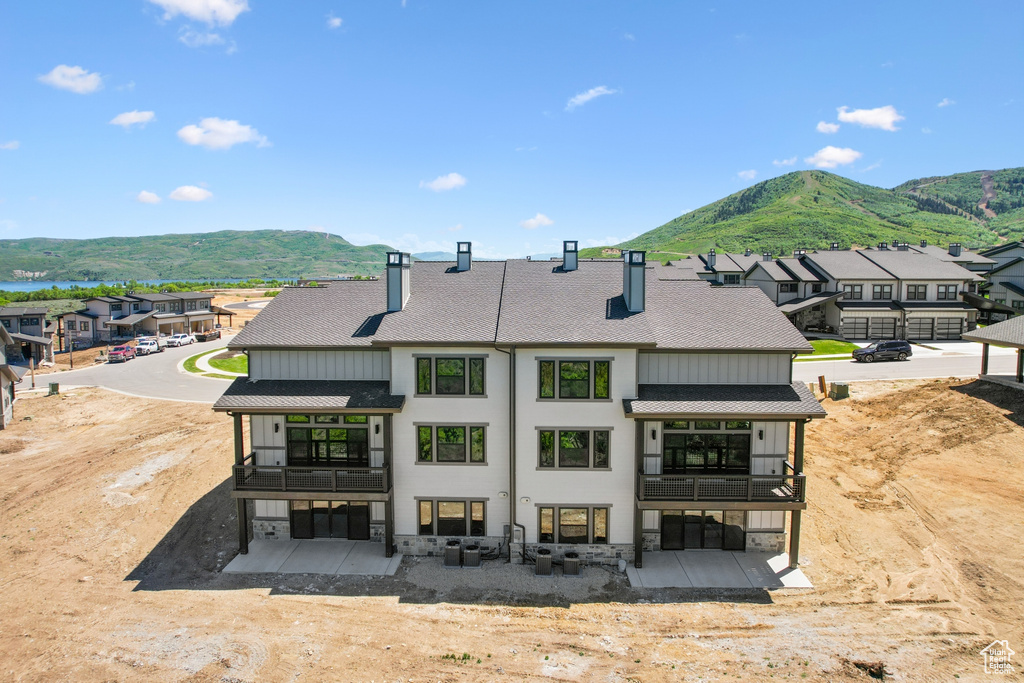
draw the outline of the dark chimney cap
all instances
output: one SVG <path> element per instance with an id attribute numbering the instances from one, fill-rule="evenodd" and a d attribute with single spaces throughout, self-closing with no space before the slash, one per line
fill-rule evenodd
<path id="1" fill-rule="evenodd" d="M 396 266 L 409 267 L 411 264 L 411 257 L 409 253 L 399 252 L 387 252 L 387 266 Z"/>

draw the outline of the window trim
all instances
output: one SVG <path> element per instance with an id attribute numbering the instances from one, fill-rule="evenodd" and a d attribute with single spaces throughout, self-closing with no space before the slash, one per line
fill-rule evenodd
<path id="1" fill-rule="evenodd" d="M 794 293 L 798 293 L 798 283 L 779 283 L 779 294 L 785 293 L 789 294 Z"/>
<path id="2" fill-rule="evenodd" d="M 723 273 L 723 285 L 737 285 L 741 284 L 741 275 L 734 273 Z"/>
<path id="3" fill-rule="evenodd" d="M 612 504 L 578 504 L 568 503 L 559 505 L 547 503 L 539 503 L 535 505 L 537 512 L 537 543 L 547 545 L 610 545 L 610 521 Z M 586 543 L 563 542 L 560 537 L 560 513 L 561 509 L 587 509 L 587 539 Z M 599 509 L 605 510 L 605 538 L 603 542 L 594 540 L 594 530 L 595 524 L 594 511 Z M 542 527 L 542 512 L 546 509 L 552 509 L 552 541 L 541 541 Z"/>
<path id="4" fill-rule="evenodd" d="M 843 294 L 843 300 L 863 300 L 863 284 L 842 284 Z"/>
<path id="5" fill-rule="evenodd" d="M 937 301 L 956 301 L 959 289 L 956 284 L 948 285 L 937 285 Z"/>
<path id="6" fill-rule="evenodd" d="M 892 284 L 872 284 L 872 300 L 892 300 Z"/>
<path id="7" fill-rule="evenodd" d="M 417 536 L 442 536 L 446 538 L 482 538 L 487 536 L 488 523 L 487 504 L 489 497 L 458 498 L 444 497 L 437 498 L 431 497 L 414 497 Z M 462 503 L 466 506 L 465 511 L 466 533 L 459 535 L 442 535 L 437 533 L 438 507 L 438 503 Z M 472 507 L 475 502 L 483 505 L 483 533 L 476 535 L 472 534 Z M 421 504 L 428 501 L 431 505 L 431 533 L 422 532 L 421 505 Z"/>
<path id="8" fill-rule="evenodd" d="M 927 300 L 927 284 L 908 284 L 907 286 L 906 301 L 923 301 Z"/>
<path id="9" fill-rule="evenodd" d="M 598 426 L 562 427 L 545 427 L 539 426 L 534 428 L 537 433 L 537 445 L 536 470 L 546 472 L 562 470 L 569 472 L 580 472 L 587 471 L 608 472 L 612 471 L 612 437 L 613 427 Z M 559 461 L 559 432 L 573 432 L 575 431 L 585 431 L 589 433 L 590 453 L 588 457 L 588 466 L 584 467 L 568 466 L 560 466 Z M 606 432 L 608 436 L 607 446 L 608 452 L 608 467 L 593 467 L 595 436 L 595 432 Z M 553 465 L 549 467 L 541 464 L 541 445 L 540 440 L 542 432 L 554 432 L 555 450 L 553 454 Z"/>
<path id="10" fill-rule="evenodd" d="M 486 422 L 475 423 L 463 422 L 456 423 L 451 422 L 414 422 L 414 464 L 426 466 L 488 466 L 487 432 L 490 424 Z M 437 457 L 438 452 L 437 431 L 438 427 L 460 427 L 466 429 L 465 455 L 466 459 L 462 461 L 440 461 Z M 483 448 L 484 446 L 483 461 L 477 462 L 472 461 L 472 428 L 480 428 L 484 430 Z M 429 428 L 431 432 L 431 460 L 421 460 L 420 455 L 420 433 L 421 428 Z"/>
<path id="11" fill-rule="evenodd" d="M 449 398 L 487 398 L 487 361 L 490 354 L 413 354 L 413 379 L 414 397 Z M 460 359 L 464 361 L 465 375 L 465 393 L 437 393 L 437 359 Z M 482 393 L 471 393 L 471 361 L 476 359 L 483 360 Z M 430 361 L 430 393 L 420 392 L 419 375 L 419 367 L 420 361 L 425 359 Z"/>
<path id="12" fill-rule="evenodd" d="M 612 370 L 611 365 L 615 358 L 609 357 L 546 357 L 536 356 L 537 379 L 536 386 L 537 391 L 536 400 L 543 402 L 612 402 L 614 394 L 612 384 Z M 588 398 L 570 397 L 561 397 L 560 372 L 560 364 L 564 362 L 588 362 Z M 608 368 L 607 387 L 608 397 L 596 397 L 596 363 L 607 363 Z M 542 363 L 553 363 L 552 377 L 554 395 L 549 397 L 542 396 Z"/>

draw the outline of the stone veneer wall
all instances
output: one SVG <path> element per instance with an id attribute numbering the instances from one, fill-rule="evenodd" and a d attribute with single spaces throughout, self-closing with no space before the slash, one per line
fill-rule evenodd
<path id="1" fill-rule="evenodd" d="M 548 544 L 527 543 L 527 552 L 529 556 L 536 557 L 537 549 L 542 548 L 550 549 L 553 561 L 560 562 L 566 552 L 575 552 L 579 554 L 581 562 L 585 564 L 595 564 L 616 565 L 620 559 L 632 563 L 634 556 L 634 548 L 632 544 Z M 514 556 L 517 560 L 521 555 L 521 545 L 517 544 L 513 548 Z"/>
<path id="2" fill-rule="evenodd" d="M 492 536 L 480 537 L 453 537 L 396 535 L 394 539 L 398 553 L 405 555 L 415 556 L 442 557 L 448 540 L 460 540 L 464 550 L 467 545 L 479 545 L 482 551 L 492 551 L 505 542 L 505 538 Z M 503 552 L 507 552 L 506 548 Z"/>
<path id="3" fill-rule="evenodd" d="M 255 518 L 253 521 L 253 536 L 254 540 L 290 540 L 290 523 L 288 519 L 265 518 Z"/>
<path id="4" fill-rule="evenodd" d="M 786 538 L 787 534 L 784 532 L 746 532 L 746 551 L 768 552 L 779 553 L 786 551 Z"/>

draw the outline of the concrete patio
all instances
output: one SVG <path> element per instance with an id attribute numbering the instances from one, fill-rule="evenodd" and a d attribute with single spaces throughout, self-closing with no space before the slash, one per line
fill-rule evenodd
<path id="1" fill-rule="evenodd" d="M 788 554 L 689 550 L 677 551 L 644 552 L 643 566 L 640 570 L 629 564 L 626 571 L 631 586 L 641 588 L 813 588 L 812 584 L 799 569 L 790 569 Z"/>
<path id="2" fill-rule="evenodd" d="M 249 551 L 247 555 L 238 554 L 222 571 L 232 573 L 275 573 L 351 575 L 394 575 L 402 560 L 402 555 L 385 558 L 383 544 L 364 541 L 325 540 L 255 540 L 249 543 Z"/>

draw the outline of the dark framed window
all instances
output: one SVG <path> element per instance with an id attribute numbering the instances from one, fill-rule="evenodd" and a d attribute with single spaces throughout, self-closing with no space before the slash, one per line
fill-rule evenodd
<path id="1" fill-rule="evenodd" d="M 921 284 L 916 285 L 907 285 L 907 300 L 926 300 L 927 294 L 927 285 Z"/>
<path id="2" fill-rule="evenodd" d="M 780 293 L 795 293 L 798 291 L 798 287 L 797 283 L 781 283 L 779 286 Z"/>
<path id="3" fill-rule="evenodd" d="M 123 307 L 121 303 L 113 304 L 113 303 L 109 305 L 109 308 L 112 313 L 116 311 L 117 312 L 121 312 Z"/>
<path id="4" fill-rule="evenodd" d="M 818 293 L 822 292 L 823 287 L 821 283 L 815 283 L 811 285 L 811 292 L 814 293 Z"/>
<path id="5" fill-rule="evenodd" d="M 562 359 L 546 359 L 538 361 L 538 397 L 542 399 L 581 400 L 610 400 L 610 360 Z"/>
<path id="6" fill-rule="evenodd" d="M 937 285 L 937 300 L 957 300 L 957 285 Z"/>
<path id="7" fill-rule="evenodd" d="M 485 357 L 460 357 L 440 356 L 438 357 L 416 357 L 416 395 L 453 396 L 483 396 L 485 392 Z"/>
<path id="8" fill-rule="evenodd" d="M 419 535 L 458 536 L 485 536 L 486 530 L 485 501 L 473 500 L 419 500 L 418 505 L 418 521 Z"/>
<path id="9" fill-rule="evenodd" d="M 567 429 L 563 430 L 544 429 L 539 430 L 538 467 L 544 468 L 587 469 L 610 469 L 610 431 L 599 429 Z"/>
<path id="10" fill-rule="evenodd" d="M 339 427 L 339 415 L 315 415 L 310 422 L 310 416 L 302 415 L 288 415 L 285 422 L 290 425 L 286 429 L 287 462 L 289 466 L 365 467 L 369 466 L 369 447 L 368 430 L 364 427 Z"/>
<path id="11" fill-rule="evenodd" d="M 485 426 L 481 425 L 419 425 L 417 429 L 417 463 L 461 463 L 482 464 L 486 463 L 486 449 Z"/>
<path id="12" fill-rule="evenodd" d="M 1015 300 L 1011 302 L 1011 307 L 1017 309 L 1024 309 L 1024 300 Z"/>
<path id="13" fill-rule="evenodd" d="M 873 285 L 872 290 L 872 296 L 874 300 L 892 300 L 892 285 Z"/>
<path id="14" fill-rule="evenodd" d="M 859 300 L 863 298 L 863 285 L 843 285 L 844 300 Z"/>
<path id="15" fill-rule="evenodd" d="M 68 331 L 76 331 L 76 320 L 66 320 L 65 326 Z M 3 323 L 5 327 L 9 329 L 10 325 L 10 321 L 4 319 Z"/>
<path id="16" fill-rule="evenodd" d="M 80 330 L 81 331 L 86 332 L 90 330 L 90 325 L 89 321 L 81 321 Z"/>
<path id="17" fill-rule="evenodd" d="M 608 544 L 608 518 L 609 508 L 604 506 L 540 506 L 538 510 L 538 542 L 543 543 L 578 544 Z"/>
<path id="18" fill-rule="evenodd" d="M 723 274 L 723 283 L 726 285 L 736 285 L 740 284 L 740 274 Z"/>
<path id="19" fill-rule="evenodd" d="M 664 422 L 662 471 L 666 474 L 693 473 L 749 473 L 750 461 L 752 422 L 748 421 L 695 421 L 691 430 L 688 422 Z"/>

